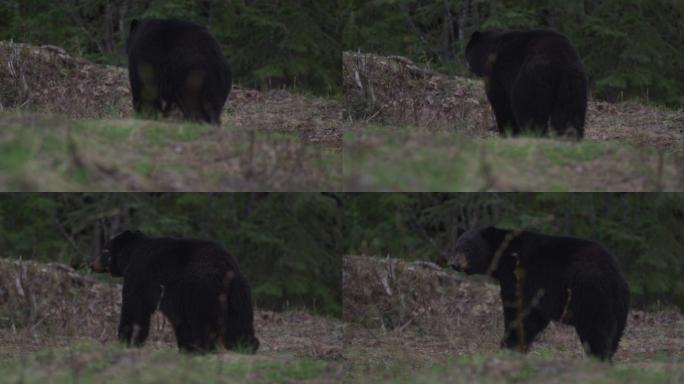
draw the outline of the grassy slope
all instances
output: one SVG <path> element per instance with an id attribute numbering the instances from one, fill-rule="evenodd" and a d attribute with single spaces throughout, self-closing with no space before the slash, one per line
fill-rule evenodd
<path id="1" fill-rule="evenodd" d="M 338 100 L 279 90 L 261 91 L 234 87 L 226 104 L 220 129 L 184 123 L 177 108 L 169 119 L 156 122 L 130 119 L 133 115 L 126 68 L 99 65 L 49 49 L 0 41 L 0 112 L 0 171 L 0 190 L 39 190 L 43 191 L 98 190 L 108 191 L 131 190 L 212 191 L 255 190 L 339 190 L 341 183 L 341 143 L 342 105 Z"/>
<path id="2" fill-rule="evenodd" d="M 614 365 L 601 364 L 585 357 L 571 327 L 550 325 L 527 356 L 498 351 L 497 344 L 502 323 L 496 287 L 484 281 L 464 277 L 456 273 L 429 269 L 421 265 L 394 260 L 390 279 L 386 259 L 347 257 L 345 261 L 345 322 L 315 316 L 302 312 L 275 313 L 258 309 L 255 315 L 255 327 L 262 344 L 258 354 L 249 355 L 227 352 L 202 356 L 179 354 L 174 345 L 171 329 L 158 314 L 154 316 L 149 341 L 143 349 L 126 349 L 116 343 L 116 327 L 120 305 L 120 285 L 104 284 L 63 267 L 27 262 L 0 261 L 0 314 L 0 382 L 15 383 L 175 382 L 280 383 L 303 382 L 328 383 L 437 383 L 506 382 L 559 383 L 578 382 L 601 383 L 671 383 L 684 381 L 684 318 L 680 313 L 632 311 Z M 380 320 L 389 327 L 372 326 Z M 357 323 L 366 320 L 367 326 Z"/>
<path id="3" fill-rule="evenodd" d="M 640 364 L 605 364 L 589 359 L 566 359 L 555 356 L 552 351 L 538 351 L 525 356 L 503 351 L 486 355 L 479 354 L 454 357 L 449 364 L 440 363 L 418 368 L 402 363 L 393 363 L 372 369 L 344 371 L 336 364 L 316 360 L 281 356 L 277 358 L 226 353 L 217 355 L 196 356 L 180 354 L 170 348 L 126 349 L 117 345 L 101 345 L 90 342 L 78 342 L 68 347 L 47 349 L 19 357 L 0 360 L 0 375 L 4 382 L 13 383 L 189 383 L 290 383 L 298 382 L 323 383 L 349 382 L 354 383 L 374 382 L 383 383 L 562 383 L 674 383 L 684 381 L 684 365 L 663 358 Z"/>
<path id="4" fill-rule="evenodd" d="M 6 113 L 0 115 L 0 190 L 74 191 L 91 190 L 111 191 L 138 190 L 230 191 L 235 190 L 315 190 L 338 189 L 341 168 L 339 151 L 333 147 L 324 145 L 312 145 L 295 133 L 231 128 L 225 125 L 219 128 L 176 122 L 133 120 L 76 120 L 46 115 Z"/>
<path id="5" fill-rule="evenodd" d="M 428 268 L 422 264 L 384 258 L 348 256 L 344 258 L 345 278 L 343 285 L 344 319 L 350 323 L 345 332 L 345 345 L 343 351 L 351 382 L 424 383 L 479 383 L 500 382 L 565 383 L 579 382 L 600 383 L 671 383 L 684 381 L 684 317 L 681 313 L 667 310 L 648 312 L 633 309 L 630 313 L 625 331 L 613 364 L 603 364 L 586 357 L 573 327 L 551 323 L 535 342 L 529 354 L 523 355 L 499 350 L 499 342 L 504 329 L 498 287 L 489 280 L 470 277 L 451 271 Z"/>
<path id="6" fill-rule="evenodd" d="M 454 357 L 452 362 L 448 364 L 443 363 L 417 369 L 408 368 L 404 363 L 377 369 L 371 374 L 376 382 L 389 383 L 538 383 L 597 383 L 606 384 L 637 383 L 641 384 L 654 383 L 676 383 L 684 380 L 684 364 L 663 358 L 646 363 L 632 364 L 617 363 L 612 365 L 599 362 L 592 359 L 569 359 L 555 356 L 553 351 L 545 350 L 522 356 L 508 351 L 504 351 L 488 354 L 479 354 Z"/>
<path id="7" fill-rule="evenodd" d="M 384 126 L 369 126 L 345 132 L 344 140 L 344 189 L 348 191 L 494 191 L 641 191 L 684 190 L 684 155 L 680 153 L 665 153 L 657 148 L 627 144 L 614 141 L 598 141 L 588 140 L 578 143 L 550 139 L 530 138 L 475 138 L 453 132 L 433 132 L 428 134 L 412 127 L 397 128 Z"/>
<path id="8" fill-rule="evenodd" d="M 343 325 L 339 319 L 323 317 L 301 311 L 274 312 L 257 308 L 255 312 L 255 330 L 261 343 L 259 351 L 254 356 L 225 351 L 203 356 L 192 356 L 178 353 L 172 328 L 159 312 L 152 316 L 149 338 L 143 348 L 124 349 L 117 341 L 116 331 L 121 309 L 121 285 L 105 283 L 72 270 L 67 266 L 0 259 L 0 383 L 145 382 L 194 382 L 201 383 L 224 382 L 274 382 L 278 383 L 306 381 L 321 382 L 339 381 L 343 374 L 339 362 Z"/>
<path id="9" fill-rule="evenodd" d="M 0 376 L 3 382 L 10 383 L 181 383 L 266 383 L 321 382 L 340 374 L 331 364 L 315 360 L 282 356 L 277 358 L 226 353 L 215 355 L 196 356 L 180 354 L 172 347 L 133 349 L 127 349 L 119 345 L 112 344 L 100 345 L 91 341 L 75 343 L 67 347 L 59 348 L 50 348 L 19 357 L 0 360 Z"/>
<path id="10" fill-rule="evenodd" d="M 101 345 L 90 342 L 79 342 L 63 348 L 50 348 L 19 357 L 0 360 L 0 377 L 7 383 L 206 383 L 289 383 L 299 382 L 320 383 L 336 383 L 340 382 L 359 383 L 373 382 L 382 383 L 584 383 L 616 384 L 621 383 L 674 383 L 684 381 L 684 364 L 663 358 L 644 363 L 618 363 L 611 365 L 588 359 L 569 359 L 556 356 L 549 350 L 534 352 L 525 356 L 505 351 L 489 354 L 478 354 L 453 357 L 451 364 L 439 363 L 417 368 L 405 363 L 392 363 L 370 369 L 343 370 L 337 364 L 316 360 L 281 356 L 276 358 L 228 353 L 214 355 L 196 356 L 180 354 L 168 347 L 159 348 L 127 349 L 117 345 Z"/>
<path id="11" fill-rule="evenodd" d="M 367 54 L 344 53 L 343 58 L 343 74 L 346 104 L 350 115 L 355 121 L 346 127 L 344 137 L 344 189 L 348 191 L 392 190 L 403 191 L 486 191 L 493 190 L 516 191 L 639 191 L 684 190 L 684 111 L 676 111 L 630 102 L 613 104 L 595 101 L 589 101 L 585 130 L 585 140 L 578 144 L 550 138 L 500 138 L 495 131 L 495 121 L 484 92 L 483 81 L 448 76 L 416 66 L 405 59 Z"/>

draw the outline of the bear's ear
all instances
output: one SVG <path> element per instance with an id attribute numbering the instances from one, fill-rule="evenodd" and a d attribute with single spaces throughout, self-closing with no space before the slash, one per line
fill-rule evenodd
<path id="1" fill-rule="evenodd" d="M 131 34 L 136 30 L 139 25 L 139 20 L 135 19 L 133 19 L 130 23 L 130 28 L 129 30 Z"/>
<path id="2" fill-rule="evenodd" d="M 125 230 L 117 235 L 115 238 L 122 239 L 129 239 L 143 235 L 141 234 L 143 233 L 138 230 L 132 230 L 134 231 L 129 230 Z"/>
<path id="3" fill-rule="evenodd" d="M 476 31 L 471 34 L 470 41 L 474 42 L 478 40 L 479 40 L 483 33 L 479 31 Z"/>

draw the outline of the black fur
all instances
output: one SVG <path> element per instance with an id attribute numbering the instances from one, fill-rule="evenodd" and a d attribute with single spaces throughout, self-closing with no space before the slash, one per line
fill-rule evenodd
<path id="1" fill-rule="evenodd" d="M 508 129 L 515 135 L 527 131 L 544 134 L 548 132 L 549 121 L 556 134 L 563 136 L 574 134 L 578 140 L 584 136 L 584 126 L 587 107 L 587 76 L 578 54 L 568 39 L 562 34 L 546 30 L 527 31 L 504 32 L 496 31 L 474 32 L 466 48 L 466 57 L 470 70 L 478 76 L 485 77 L 486 85 L 486 93 L 494 111 L 500 133 L 504 135 Z"/>
<path id="2" fill-rule="evenodd" d="M 230 67 L 217 41 L 205 27 L 188 21 L 148 19 L 140 21 L 134 19 L 130 25 L 130 31 L 126 46 L 129 68 L 129 77 L 135 112 L 148 116 L 160 113 L 167 115 L 174 106 L 178 106 L 186 119 L 194 121 L 205 121 L 219 126 L 221 112 L 232 86 L 232 76 Z"/>
<path id="3" fill-rule="evenodd" d="M 121 316 L 118 331 L 119 339 L 129 345 L 142 345 L 148 336 L 151 315 L 159 308 L 174 328 L 179 348 L 184 351 L 197 352 L 214 351 L 219 341 L 228 349 L 239 346 L 255 352 L 260 344 L 254 335 L 251 290 L 248 280 L 240 271 L 236 260 L 216 243 L 200 240 L 149 237 L 139 232 L 126 231 L 110 240 L 105 247 L 102 255 L 94 260 L 90 267 L 99 272 L 110 272 L 112 276 L 124 278 Z"/>
<path id="4" fill-rule="evenodd" d="M 567 237 L 549 236 L 527 231 L 515 231 L 489 227 L 469 230 L 458 238 L 450 264 L 454 269 L 470 274 L 488 274 L 499 281 L 504 315 L 505 333 L 502 346 L 526 352 L 537 335 L 553 320 L 573 325 L 588 353 L 604 360 L 610 359 L 616 351 L 625 327 L 629 306 L 629 288 L 614 258 L 599 244 L 590 240 Z M 516 322 L 522 311 L 523 327 Z"/>

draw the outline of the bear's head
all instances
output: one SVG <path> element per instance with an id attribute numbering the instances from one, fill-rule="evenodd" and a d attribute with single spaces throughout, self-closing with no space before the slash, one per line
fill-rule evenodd
<path id="1" fill-rule="evenodd" d="M 453 253 L 449 256 L 448 265 L 455 270 L 469 274 L 483 274 L 494 272 L 489 270 L 498 247 L 497 234 L 498 230 L 493 227 L 477 227 L 469 230 L 465 232 L 456 240 Z"/>
<path id="2" fill-rule="evenodd" d="M 126 230 L 108 241 L 103 248 L 102 253 L 91 261 L 90 266 L 93 271 L 100 273 L 109 273 L 115 277 L 121 277 L 129 259 L 131 247 L 136 241 L 145 236 L 139 231 L 130 231 Z"/>
<path id="3" fill-rule="evenodd" d="M 478 76 L 486 76 L 491 68 L 491 67 L 496 59 L 496 41 L 502 32 L 497 30 L 489 30 L 487 31 L 475 31 L 472 35 L 466 47 L 465 54 L 466 60 L 470 71 Z"/>

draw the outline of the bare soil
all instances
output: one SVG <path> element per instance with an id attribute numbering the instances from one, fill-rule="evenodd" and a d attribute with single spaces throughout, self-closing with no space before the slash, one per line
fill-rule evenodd
<path id="1" fill-rule="evenodd" d="M 450 76 L 418 66 L 408 59 L 398 56 L 387 57 L 371 54 L 358 54 L 347 52 L 343 54 L 343 71 L 346 103 L 351 117 L 362 125 L 375 124 L 394 126 L 412 126 L 421 131 L 457 131 L 472 137 L 486 138 L 498 136 L 495 118 L 484 92 L 484 84 L 481 80 Z M 645 105 L 634 102 L 611 103 L 593 100 L 589 102 L 585 129 L 586 141 L 622 140 L 633 144 L 652 146 L 673 151 L 684 151 L 684 111 Z"/>
<path id="2" fill-rule="evenodd" d="M 344 137 L 344 188 L 349 191 L 388 190 L 415 191 L 643 191 L 684 191 L 684 111 L 633 102 L 610 103 L 593 100 L 589 101 L 584 140 L 578 144 L 559 139 L 519 138 L 499 138 L 493 114 L 484 93 L 484 84 L 481 80 L 450 76 L 418 66 L 404 57 L 351 53 L 343 53 L 343 83 L 349 123 Z"/>
<path id="3" fill-rule="evenodd" d="M 499 350 L 499 343 L 503 333 L 503 321 L 498 286 L 491 281 L 469 277 L 423 262 L 408 262 L 392 259 L 347 255 L 344 259 L 343 304 L 343 319 L 351 323 L 344 335 L 344 356 L 359 369 L 373 369 L 396 365 L 403 365 L 416 368 L 427 367 L 437 363 L 447 364 L 463 357 L 493 354 Z M 629 314 L 628 323 L 615 358 L 615 363 L 636 366 L 662 360 L 680 362 L 684 359 L 684 315 L 674 310 L 651 312 L 633 309 Z M 531 355 L 552 355 L 556 359 L 567 361 L 587 359 L 581 344 L 572 327 L 552 323 L 532 346 Z"/>
<path id="4" fill-rule="evenodd" d="M 94 141 L 89 133 L 68 132 L 68 125 L 111 126 L 145 132 L 147 126 L 168 127 L 170 132 L 180 125 L 188 125 L 177 110 L 168 118 L 157 121 L 130 120 L 133 115 L 126 68 L 99 65 L 69 55 L 57 47 L 39 47 L 0 41 L 0 125 L 11 129 L 0 133 L 0 145 L 15 146 L 19 140 L 33 148 L 30 157 L 21 161 L 26 167 L 4 171 L 0 165 L 0 190 L 186 190 L 203 191 L 267 190 L 340 190 L 343 111 L 343 105 L 335 99 L 281 90 L 255 90 L 234 86 L 222 116 L 222 126 L 210 129 L 199 125 L 188 130 L 208 133 L 195 135 L 187 140 L 160 147 L 156 141 L 143 134 L 129 136 L 103 133 Z M 40 155 L 51 152 L 41 148 L 46 130 L 51 129 L 50 133 L 61 137 L 72 136 L 86 173 L 95 176 L 85 181 L 61 173 L 51 164 L 72 162 L 73 154 L 66 150 L 54 155 L 58 159 L 43 159 Z M 112 158 L 107 155 L 113 148 L 117 154 Z M 163 138 L 174 133 L 154 134 Z M 51 179 L 51 183 L 43 183 L 42 179 Z M 8 159 L 13 164 L 19 161 Z"/>
<path id="5" fill-rule="evenodd" d="M 46 264 L 0 259 L 0 351 L 0 358 L 14 357 L 50 347 L 67 346 L 82 341 L 96 341 L 103 344 L 116 342 L 116 334 L 121 304 L 121 284 L 104 282 L 91 276 L 85 276 L 62 264 Z M 258 356 L 268 358 L 287 356 L 333 362 L 341 358 L 341 342 L 345 326 L 340 320 L 311 315 L 303 311 L 276 312 L 259 309 L 255 311 L 255 330 L 261 343 Z M 158 311 L 152 318 L 150 336 L 144 348 L 151 349 L 166 348 L 176 346 L 172 328 Z"/>

